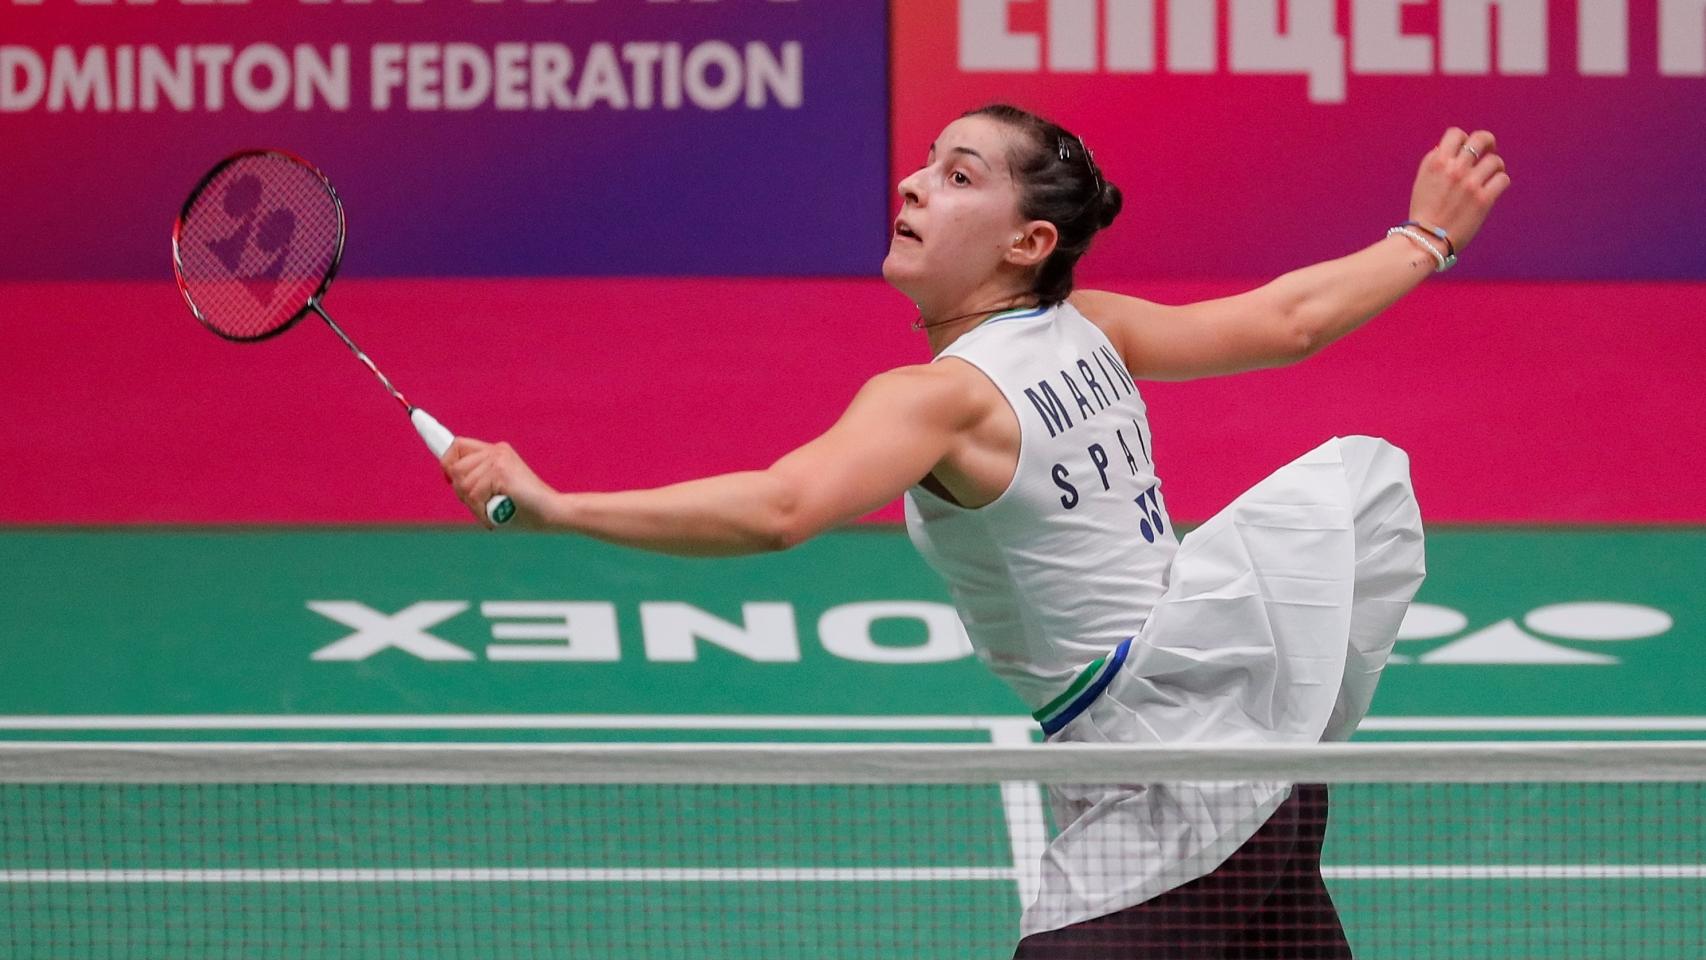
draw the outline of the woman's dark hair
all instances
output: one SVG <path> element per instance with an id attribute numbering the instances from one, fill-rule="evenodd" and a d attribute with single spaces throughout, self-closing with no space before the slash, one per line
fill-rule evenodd
<path id="1" fill-rule="evenodd" d="M 1041 266 L 1033 284 L 1033 292 L 1044 302 L 1064 301 L 1072 291 L 1074 266 L 1088 249 L 1095 234 L 1112 223 L 1124 205 L 1121 190 L 1104 178 L 1082 140 L 1057 124 L 1010 104 L 992 104 L 962 115 L 987 117 L 1009 126 L 1017 135 L 1017 144 L 1007 159 L 1020 190 L 1020 213 L 1027 220 L 1045 220 L 1056 226 L 1060 237 L 1055 250 Z"/>

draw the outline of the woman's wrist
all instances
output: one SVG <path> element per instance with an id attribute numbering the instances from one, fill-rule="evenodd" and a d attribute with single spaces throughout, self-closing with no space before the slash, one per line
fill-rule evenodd
<path id="1" fill-rule="evenodd" d="M 1387 234 L 1380 243 L 1396 259 L 1400 257 L 1406 268 L 1412 283 L 1420 283 L 1437 271 L 1437 263 L 1435 259 L 1412 240 L 1398 234 Z"/>
<path id="2" fill-rule="evenodd" d="M 579 509 L 578 494 L 572 493 L 555 493 L 550 497 L 540 518 L 546 527 L 553 530 L 568 532 L 577 532 L 575 520 Z"/>
<path id="3" fill-rule="evenodd" d="M 1454 240 L 1450 233 L 1442 227 L 1430 221 L 1412 214 L 1411 218 L 1398 225 L 1413 228 L 1426 235 L 1435 242 L 1444 252 L 1451 263 L 1455 263 L 1458 256 L 1458 251 Z"/>
<path id="4" fill-rule="evenodd" d="M 1391 227 L 1386 234 L 1388 239 L 1396 238 L 1410 245 L 1412 249 L 1424 254 L 1427 262 L 1431 263 L 1432 272 L 1444 272 L 1456 263 L 1456 256 L 1447 252 L 1449 248 L 1446 242 L 1426 232 L 1419 226 L 1408 222 Z"/>

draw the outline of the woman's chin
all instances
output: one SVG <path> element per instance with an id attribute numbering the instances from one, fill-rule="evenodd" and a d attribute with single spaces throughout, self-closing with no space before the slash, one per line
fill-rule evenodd
<path id="1" fill-rule="evenodd" d="M 920 272 L 916 264 L 906 262 L 907 258 L 898 256 L 892 248 L 882 263 L 882 276 L 892 286 L 900 292 L 910 297 L 920 278 Z"/>

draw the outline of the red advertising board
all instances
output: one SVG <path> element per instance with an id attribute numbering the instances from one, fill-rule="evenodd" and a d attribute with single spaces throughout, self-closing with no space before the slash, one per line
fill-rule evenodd
<path id="1" fill-rule="evenodd" d="M 1297 367 L 1186 383 L 1140 385 L 1150 409 L 1156 459 L 1171 514 L 1183 522 L 1201 521 L 1271 470 L 1335 433 L 1383 435 L 1408 450 L 1427 522 L 1706 522 L 1706 498 L 1697 451 L 1706 447 L 1698 384 L 1706 353 L 1695 327 L 1672 318 L 1706 318 L 1706 284 L 1501 282 L 1437 284 L 1430 281 L 1366 328 Z M 512 441 L 544 478 L 564 489 L 603 490 L 653 486 L 717 472 L 760 468 L 828 427 L 868 376 L 929 357 L 905 299 L 878 280 L 670 280 L 339 280 L 327 305 L 403 390 L 459 433 Z M 0 524 L 471 522 L 398 408 L 328 330 L 316 322 L 259 345 L 225 344 L 192 322 L 171 284 L 1 283 L 0 444 Z M 1232 293 L 1236 283 L 1158 281 L 1151 292 L 1167 303 Z"/>
<path id="2" fill-rule="evenodd" d="M 939 129 L 962 111 L 992 101 L 1012 101 L 1051 116 L 1081 135 L 1127 198 L 1127 209 L 1085 265 L 1100 274 L 1130 277 L 1267 276 L 1360 247 L 1406 216 L 1409 185 L 1422 155 L 1450 125 L 1495 132 L 1514 182 L 1457 275 L 1486 278 L 1706 278 L 1706 191 L 1698 188 L 1706 110 L 1706 1 L 1682 0 L 910 0 L 892 3 L 892 170 L 897 177 L 919 166 Z"/>

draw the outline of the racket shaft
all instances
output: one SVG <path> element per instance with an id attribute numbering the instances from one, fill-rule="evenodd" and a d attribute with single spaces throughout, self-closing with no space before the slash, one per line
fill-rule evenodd
<path id="1" fill-rule="evenodd" d="M 397 400 L 407 410 L 413 409 L 404 397 L 372 361 L 316 302 L 311 305 L 314 311 L 346 345 L 357 358 L 371 371 L 393 398 Z"/>

